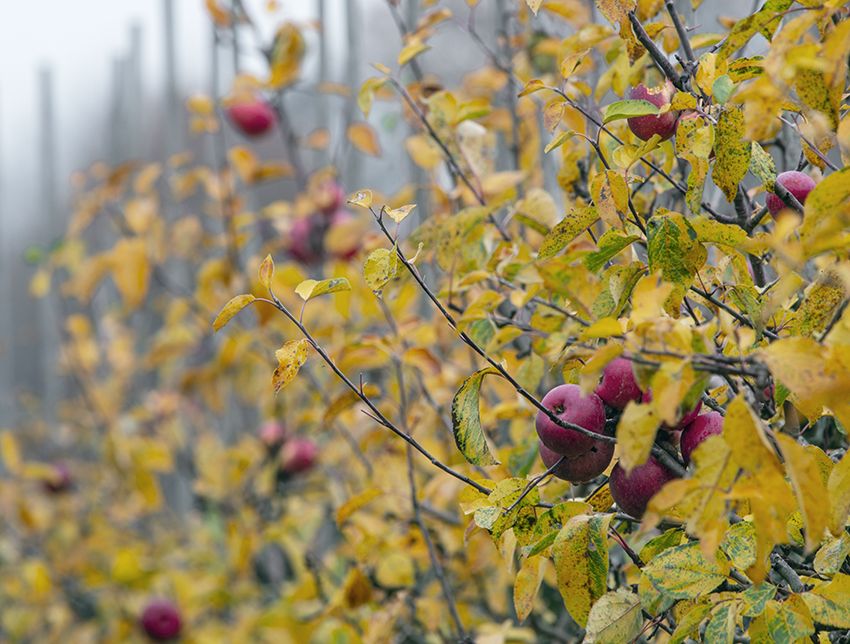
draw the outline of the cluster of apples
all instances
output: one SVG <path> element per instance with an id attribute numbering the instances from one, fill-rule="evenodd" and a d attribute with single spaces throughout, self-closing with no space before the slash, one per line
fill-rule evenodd
<path id="1" fill-rule="evenodd" d="M 564 384 L 554 388 L 543 398 L 542 404 L 560 419 L 602 436 L 612 436 L 615 419 L 630 401 L 647 403 L 652 400 L 651 389 L 643 393 L 634 378 L 630 360 L 620 357 L 608 364 L 596 389 L 587 396 L 582 397 L 579 385 Z M 552 472 L 555 476 L 575 484 L 588 482 L 603 474 L 608 468 L 614 455 L 614 443 L 593 438 L 560 426 L 540 410 L 536 418 L 536 428 L 540 442 L 540 456 L 547 470 L 556 465 L 563 456 L 567 458 Z M 645 512 L 648 501 L 669 481 L 676 478 L 675 474 L 651 455 L 646 463 L 633 469 L 628 475 L 619 463 L 614 466 L 609 481 L 611 495 L 621 511 L 639 519 Z M 664 426 L 658 431 L 667 437 L 673 445 L 679 445 L 685 465 L 689 464 L 692 451 L 709 436 L 722 433 L 723 417 L 716 411 L 700 414 L 702 404 L 700 400 L 694 408 L 682 414 L 673 427 Z"/>
<path id="2" fill-rule="evenodd" d="M 278 460 L 279 470 L 284 477 L 289 477 L 310 470 L 316 463 L 319 449 L 316 443 L 309 439 L 290 435 L 286 427 L 274 419 L 263 423 L 259 433 L 259 438 L 268 451 L 270 455 Z"/>
<path id="3" fill-rule="evenodd" d="M 676 132 L 680 119 L 699 118 L 699 113 L 692 111 L 671 110 L 663 114 L 633 117 L 628 119 L 628 125 L 634 135 L 643 141 L 647 141 L 657 134 L 661 137 L 661 141 L 669 140 Z M 629 98 L 633 100 L 646 100 L 661 110 L 669 105 L 677 91 L 668 79 L 665 84 L 650 89 L 642 84 L 630 89 Z M 797 171 L 788 171 L 777 175 L 777 182 L 786 188 L 803 205 L 808 195 L 816 186 L 815 181 L 807 174 Z M 772 193 L 767 193 L 766 202 L 770 215 L 775 218 L 786 207 L 779 197 Z M 715 153 L 712 149 L 710 158 L 714 159 Z"/>

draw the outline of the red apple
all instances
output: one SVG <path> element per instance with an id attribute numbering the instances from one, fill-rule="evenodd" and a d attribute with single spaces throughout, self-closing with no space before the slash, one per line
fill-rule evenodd
<path id="1" fill-rule="evenodd" d="M 795 171 L 790 171 L 779 174 L 776 180 L 784 187 L 803 205 L 809 193 L 814 189 L 816 185 L 813 179 L 809 176 L 801 172 Z M 766 203 L 769 212 L 775 219 L 781 210 L 786 208 L 784 203 L 776 194 L 768 193 L 766 199 Z"/>
<path id="2" fill-rule="evenodd" d="M 289 232 L 288 247 L 291 256 L 304 265 L 310 265 L 320 262 L 323 256 L 323 239 L 327 225 L 322 216 L 314 214 L 308 217 L 294 221 Z"/>
<path id="3" fill-rule="evenodd" d="M 274 127 L 277 121 L 277 115 L 273 108 L 263 100 L 256 99 L 249 102 L 241 102 L 227 108 L 226 112 L 232 124 L 245 136 L 256 137 L 266 134 Z"/>
<path id="4" fill-rule="evenodd" d="M 175 606 L 169 600 L 154 600 L 147 605 L 141 617 L 141 623 L 144 629 L 151 638 L 158 641 L 165 641 L 177 637 L 180 631 L 181 623 L 179 614 Z"/>
<path id="5" fill-rule="evenodd" d="M 668 140 L 675 134 L 677 121 L 681 111 L 673 111 L 662 114 L 634 117 L 628 119 L 628 124 L 632 132 L 640 139 L 646 141 L 656 134 L 660 134 L 662 142 Z M 636 100 L 646 100 L 659 108 L 663 108 L 670 103 L 675 93 L 675 88 L 668 79 L 665 84 L 652 88 L 648 88 L 642 84 L 630 89 L 629 99 Z"/>
<path id="6" fill-rule="evenodd" d="M 699 400 L 694 408 L 683 414 L 681 408 L 679 411 L 679 417 L 681 418 L 675 427 L 661 426 L 665 429 L 672 432 L 673 431 L 681 430 L 695 419 L 699 413 L 702 407 L 702 400 Z M 642 402 L 645 403 L 651 402 L 653 398 L 651 389 L 650 389 L 642 395 Z"/>
<path id="7" fill-rule="evenodd" d="M 575 484 L 589 482 L 602 474 L 610 464 L 614 453 L 614 443 L 599 442 L 599 446 L 594 446 L 586 453 L 574 459 L 568 459 L 555 469 L 552 475 Z M 539 448 L 541 459 L 548 470 L 563 457 L 549 449 L 540 441 Z"/>
<path id="8" fill-rule="evenodd" d="M 592 393 L 582 398 L 579 385 L 566 384 L 555 387 L 542 400 L 543 405 L 561 419 L 595 433 L 602 434 L 605 426 L 605 412 L 603 402 L 596 394 Z M 541 441 L 551 450 L 558 454 L 574 458 L 586 453 L 594 446 L 600 449 L 604 443 L 569 429 L 563 428 L 556 424 L 542 411 L 538 411 L 536 419 L 536 430 Z"/>
<path id="9" fill-rule="evenodd" d="M 623 410 L 628 402 L 640 400 L 642 393 L 636 382 L 633 374 L 630 360 L 619 356 L 604 368 L 602 378 L 594 393 L 600 397 L 604 403 L 618 410 Z"/>
<path id="10" fill-rule="evenodd" d="M 690 457 L 693 450 L 707 438 L 712 435 L 721 435 L 723 427 L 723 416 L 719 413 L 715 411 L 711 411 L 704 414 L 700 415 L 683 430 L 681 440 L 681 451 L 683 459 L 687 466 L 690 462 Z"/>
<path id="11" fill-rule="evenodd" d="M 43 482 L 45 489 L 53 493 L 59 493 L 67 491 L 71 487 L 72 481 L 70 470 L 65 464 L 60 463 L 56 463 L 51 466 L 51 470 L 49 478 Z"/>
<path id="12" fill-rule="evenodd" d="M 649 500 L 669 481 L 677 478 L 675 474 L 659 462 L 651 455 L 646 463 L 633 469 L 628 476 L 618 462 L 612 471 L 609 482 L 610 490 L 613 499 L 621 511 L 637 519 L 643 518 Z"/>
<path id="13" fill-rule="evenodd" d="M 285 443 L 280 453 L 281 470 L 288 474 L 297 474 L 303 472 L 312 468 L 315 463 L 318 453 L 318 447 L 312 440 L 301 438 L 294 438 Z"/>

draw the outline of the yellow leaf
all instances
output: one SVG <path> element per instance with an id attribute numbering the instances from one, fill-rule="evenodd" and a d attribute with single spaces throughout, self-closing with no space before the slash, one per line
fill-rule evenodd
<path id="1" fill-rule="evenodd" d="M 233 298 L 226 304 L 213 323 L 214 332 L 216 332 L 226 325 L 232 318 L 246 306 L 257 299 L 251 294 L 243 294 Z"/>
<path id="2" fill-rule="evenodd" d="M 523 89 L 516 97 L 521 97 L 538 91 L 546 87 L 542 80 L 538 79 L 533 79 L 527 83 Z"/>
<path id="3" fill-rule="evenodd" d="M 822 541 L 829 522 L 830 514 L 830 505 L 824 501 L 828 499 L 827 491 L 823 483 L 818 465 L 813 455 L 791 438 L 783 434 L 778 434 L 776 438 L 785 461 L 786 466 L 805 525 L 806 550 L 811 553 Z"/>
<path id="4" fill-rule="evenodd" d="M 406 587 L 412 585 L 415 579 L 415 565 L 413 560 L 407 552 L 400 550 L 392 550 L 381 553 L 375 573 L 375 578 L 382 588 L 390 589 Z"/>
<path id="5" fill-rule="evenodd" d="M 623 587 L 602 596 L 593 606 L 589 614 L 585 638 L 582 644 L 624 644 L 637 640 L 643 624 L 643 619 L 641 597 Z"/>
<path id="6" fill-rule="evenodd" d="M 249 185 L 254 182 L 259 165 L 259 161 L 253 151 L 245 146 L 238 145 L 231 147 L 228 151 L 228 160 L 230 164 L 234 169 L 242 182 Z"/>
<path id="7" fill-rule="evenodd" d="M 620 450 L 620 462 L 627 474 L 636 467 L 645 463 L 650 454 L 657 430 L 661 423 L 661 418 L 653 404 L 640 404 L 630 401 L 624 410 L 617 427 L 617 440 Z"/>
<path id="8" fill-rule="evenodd" d="M 712 178 L 715 184 L 722 189 L 727 199 L 730 203 L 734 201 L 738 188 L 738 184 L 748 171 L 752 154 L 752 143 L 743 139 L 744 129 L 744 115 L 740 108 L 725 109 L 717 119 L 715 147 L 717 160 L 712 173 Z"/>
<path id="9" fill-rule="evenodd" d="M 387 283 L 397 274 L 398 266 L 398 260 L 395 245 L 392 250 L 382 249 L 375 249 L 369 256 L 364 266 L 364 276 L 367 284 L 377 297 L 382 299 L 382 292 Z"/>
<path id="10" fill-rule="evenodd" d="M 323 150 L 327 148 L 330 142 L 330 134 L 327 128 L 318 128 L 299 141 L 303 147 L 319 150 Z"/>
<path id="11" fill-rule="evenodd" d="M 375 131 L 368 123 L 361 122 L 351 124 L 348 128 L 346 135 L 348 139 L 355 148 L 362 153 L 376 157 L 381 155 L 382 151 Z"/>
<path id="12" fill-rule="evenodd" d="M 830 531 L 837 536 L 844 533 L 845 524 L 850 513 L 850 455 L 845 454 L 833 470 L 829 477 L 827 489 L 831 512 Z"/>
<path id="13" fill-rule="evenodd" d="M 20 471 L 22 460 L 18 443 L 14 435 L 11 430 L 5 429 L 0 432 L 0 453 L 2 453 L 3 460 L 6 467 L 11 473 L 16 474 Z"/>
<path id="14" fill-rule="evenodd" d="M 335 278 L 320 281 L 312 280 L 305 280 L 298 285 L 295 290 L 298 295 L 305 301 L 326 294 L 340 292 L 351 291 L 351 286 L 346 278 Z"/>
<path id="15" fill-rule="evenodd" d="M 605 338 L 617 336 L 622 336 L 624 332 L 621 324 L 617 319 L 610 317 L 605 317 L 600 319 L 595 323 L 584 329 L 579 340 L 584 340 L 598 338 Z"/>
<path id="16" fill-rule="evenodd" d="M 691 599 L 710 592 L 724 581 L 729 572 L 729 566 L 724 554 L 718 551 L 713 558 L 706 557 L 702 552 L 698 542 L 669 548 L 656 556 L 644 567 L 643 572 L 657 589 L 669 597 L 676 599 Z"/>
<path id="17" fill-rule="evenodd" d="M 360 207 L 368 209 L 371 207 L 372 199 L 372 194 L 370 190 L 362 190 L 357 192 L 354 199 L 347 202 Z"/>
<path id="18" fill-rule="evenodd" d="M 624 229 L 624 221 L 628 214 L 628 208 L 629 190 L 622 175 L 614 171 L 608 170 L 598 174 L 591 179 L 590 188 L 591 196 L 601 218 L 612 228 Z"/>
<path id="19" fill-rule="evenodd" d="M 288 341 L 281 349 L 276 350 L 275 355 L 279 362 L 278 366 L 275 370 L 273 376 L 273 384 L 276 394 L 296 376 L 300 368 L 306 361 L 308 343 L 306 339 Z"/>
<path id="20" fill-rule="evenodd" d="M 274 274 L 274 263 L 270 254 L 269 253 L 260 266 L 258 271 L 260 283 L 271 292 L 272 285 L 272 281 Z"/>
<path id="21" fill-rule="evenodd" d="M 528 6 L 531 10 L 536 17 L 539 9 L 543 2 L 543 0 L 526 0 Z"/>
<path id="22" fill-rule="evenodd" d="M 340 526 L 355 512 L 364 506 L 372 500 L 382 494 L 380 490 L 372 488 L 354 497 L 338 508 L 336 517 L 337 523 Z"/>
<path id="23" fill-rule="evenodd" d="M 401 223 L 407 216 L 416 206 L 416 204 L 410 204 L 401 207 L 397 209 L 391 209 L 387 208 L 384 212 L 389 216 L 397 223 Z"/>
<path id="24" fill-rule="evenodd" d="M 375 77 L 366 80 L 362 86 L 358 94 L 357 103 L 364 115 L 368 118 L 376 92 L 385 85 L 387 81 L 387 77 L 381 78 Z M 389 75 L 390 71 L 384 67 L 381 71 L 387 70 L 384 72 Z"/>
<path id="25" fill-rule="evenodd" d="M 52 276 L 52 272 L 46 268 L 40 268 L 33 276 L 29 285 L 29 293 L 33 298 L 40 299 L 46 296 L 50 291 Z"/>
<path id="26" fill-rule="evenodd" d="M 400 67 L 402 67 L 407 64 L 411 60 L 420 54 L 431 49 L 431 46 L 421 43 L 413 43 L 403 48 L 398 57 L 397 61 Z"/>
<path id="27" fill-rule="evenodd" d="M 517 616 L 521 623 L 531 613 L 535 599 L 543 580 L 545 570 L 548 564 L 548 558 L 538 555 L 524 559 L 521 569 L 517 575 L 514 587 L 513 597 Z"/>
<path id="28" fill-rule="evenodd" d="M 562 132 L 545 147 L 544 152 L 545 153 L 551 152 L 550 151 L 559 147 L 568 140 L 572 138 L 576 133 L 571 130 L 566 132 Z"/>
<path id="29" fill-rule="evenodd" d="M 213 116 L 215 113 L 215 104 L 209 96 L 205 94 L 196 94 L 189 97 L 186 101 L 186 106 L 188 110 L 199 116 Z"/>
<path id="30" fill-rule="evenodd" d="M 147 255 L 147 244 L 144 238 L 122 238 L 117 241 L 110 254 L 110 266 L 115 284 L 126 305 L 130 309 L 138 308 L 146 298 L 149 285 L 149 275 L 151 270 Z"/>

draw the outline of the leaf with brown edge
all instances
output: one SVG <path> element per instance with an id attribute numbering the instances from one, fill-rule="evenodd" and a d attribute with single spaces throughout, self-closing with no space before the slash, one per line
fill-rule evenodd
<path id="1" fill-rule="evenodd" d="M 270 254 L 269 253 L 260 266 L 258 272 L 260 283 L 271 292 L 271 285 L 274 274 L 274 263 Z"/>
<path id="2" fill-rule="evenodd" d="M 214 332 L 216 332 L 226 325 L 232 318 L 246 306 L 256 300 L 255 296 L 248 294 L 243 294 L 233 298 L 226 304 L 213 323 Z"/>
<path id="3" fill-rule="evenodd" d="M 489 374 L 499 374 L 498 370 L 493 367 L 489 367 L 475 373 L 464 381 L 455 396 L 452 403 L 452 414 L 453 431 L 457 447 L 466 459 L 472 464 L 482 466 L 499 464 L 488 448 L 481 424 L 479 404 L 480 388 L 485 376 Z"/>
<path id="4" fill-rule="evenodd" d="M 273 383 L 275 395 L 295 377 L 300 369 L 306 361 L 308 343 L 306 339 L 288 341 L 281 349 L 279 349 L 274 353 L 279 362 L 278 366 L 275 370 L 273 376 Z"/>
<path id="5" fill-rule="evenodd" d="M 581 515 L 571 518 L 562 528 L 551 547 L 556 570 L 558 587 L 570 616 L 582 627 L 587 626 L 591 608 L 607 592 L 607 581 L 609 562 L 607 536 L 608 528 L 613 516 L 614 515 Z"/>
<path id="6" fill-rule="evenodd" d="M 739 108 L 731 108 L 723 111 L 718 118 L 715 130 L 715 143 L 716 161 L 712 175 L 713 182 L 722 189 L 728 202 L 733 202 L 738 190 L 738 184 L 748 172 L 752 155 L 752 143 L 743 139 L 745 128 L 743 111 Z"/>

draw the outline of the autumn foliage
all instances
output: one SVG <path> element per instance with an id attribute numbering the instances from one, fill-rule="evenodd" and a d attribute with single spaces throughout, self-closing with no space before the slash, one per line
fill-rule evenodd
<path id="1" fill-rule="evenodd" d="M 335 142 L 328 129 L 308 132 L 286 105 L 295 90 L 322 91 L 304 76 L 309 26 L 284 22 L 267 48 L 268 74 L 236 77 L 228 97 L 193 96 L 187 103 L 193 132 L 218 152 L 211 163 L 180 153 L 164 163 L 97 164 L 80 178 L 69 229 L 32 279 L 33 294 L 56 302 L 65 336 L 59 364 L 75 385 L 52 434 L 39 418 L 2 433 L 0 639 L 12 642 L 142 642 L 153 636 L 195 643 L 684 642 L 844 642 L 850 630 L 850 457 L 845 456 L 850 418 L 850 117 L 847 113 L 850 12 L 845 2 L 771 0 L 743 19 L 688 26 L 671 1 L 597 0 L 594 13 L 579 0 L 510 1 L 489 34 L 473 18 L 489 5 L 470 1 L 458 15 L 434 1 L 409 25 L 397 0 L 390 0 L 402 44 L 348 99 L 360 109 Z M 348 145 L 364 159 L 395 148 L 373 113 L 378 104 L 402 118 L 405 186 L 392 195 L 380 180 L 351 186 L 334 166 L 308 165 L 298 151 Z M 480 47 L 487 60 L 452 88 L 428 72 L 434 35 L 451 33 Z M 209 13 L 222 35 L 246 22 L 211 0 Z M 285 145 L 285 159 L 263 159 L 252 137 L 262 134 Z M 276 185 L 277 200 L 258 203 L 259 184 Z M 34 458 L 47 443 L 55 463 Z"/>

